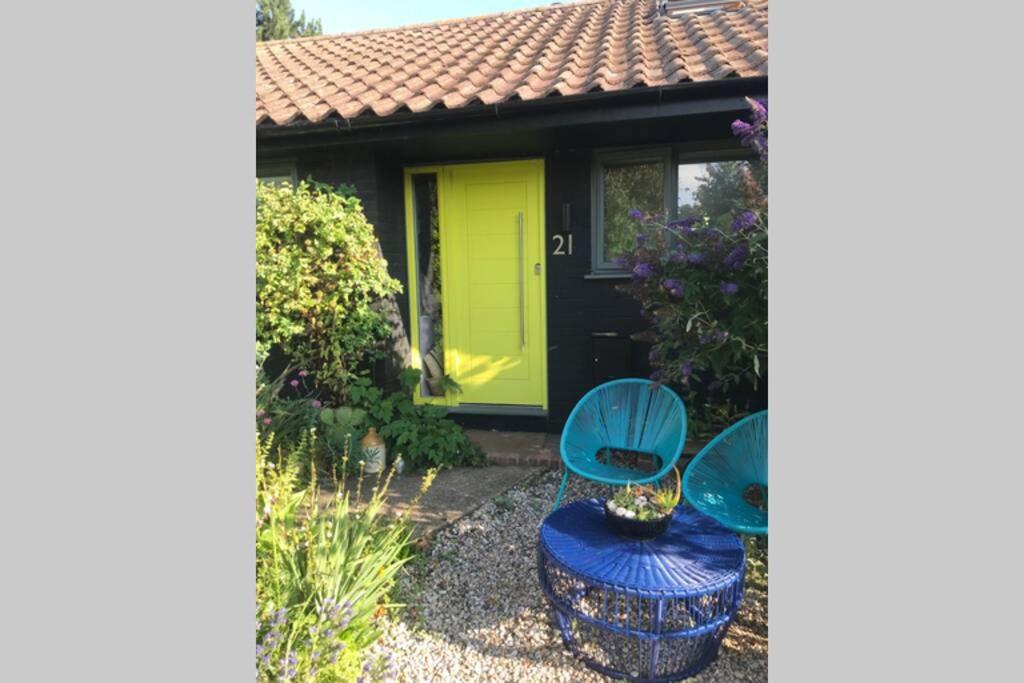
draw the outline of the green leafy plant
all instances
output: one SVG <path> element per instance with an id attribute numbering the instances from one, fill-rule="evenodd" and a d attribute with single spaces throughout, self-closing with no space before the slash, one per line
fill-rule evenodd
<path id="1" fill-rule="evenodd" d="M 336 456 L 343 453 L 347 450 L 358 455 L 357 463 L 362 460 L 362 455 L 359 441 L 366 431 L 364 425 L 367 414 L 363 409 L 343 406 L 335 408 L 322 408 L 319 413 L 319 418 L 323 437 L 331 453 Z"/>
<path id="2" fill-rule="evenodd" d="M 327 505 L 322 504 L 315 480 L 298 490 L 297 456 L 278 450 L 278 458 L 272 458 L 274 436 L 258 438 L 257 463 L 256 585 L 258 614 L 256 661 L 259 681 L 346 681 L 354 679 L 360 665 L 360 651 L 379 638 L 377 620 L 382 612 L 394 606 L 388 598 L 400 568 L 410 557 L 411 528 L 407 514 L 392 520 L 381 514 L 392 474 L 377 480 L 364 502 L 358 490 L 355 499 L 342 487 Z M 435 473 L 427 472 L 420 489 L 420 496 L 429 488 Z"/>
<path id="3" fill-rule="evenodd" d="M 400 283 L 389 276 L 371 225 L 367 222 L 358 197 L 340 194 L 325 186 L 301 181 L 296 188 L 257 183 L 257 342 L 262 351 L 277 345 L 296 364 L 314 373 L 320 390 L 335 402 L 345 403 L 348 387 L 368 361 L 381 356 L 381 342 L 388 337 L 389 327 L 383 315 L 373 305 L 382 298 L 401 291 Z"/>
<path id="4" fill-rule="evenodd" d="M 401 456 L 412 467 L 421 468 L 431 466 L 444 467 L 485 464 L 485 453 L 468 438 L 462 428 L 446 417 L 446 408 L 430 405 L 416 405 L 410 397 L 420 381 L 420 370 L 408 368 L 400 372 L 401 391 L 388 395 L 365 379 L 355 381 L 350 392 L 352 402 L 365 410 L 369 424 L 374 426 L 387 443 L 389 452 Z"/>

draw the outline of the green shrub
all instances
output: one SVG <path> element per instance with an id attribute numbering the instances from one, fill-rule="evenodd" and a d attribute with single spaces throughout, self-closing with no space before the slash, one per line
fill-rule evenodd
<path id="1" fill-rule="evenodd" d="M 485 453 L 468 438 L 462 428 L 446 417 L 446 410 L 439 406 L 415 404 L 411 398 L 413 390 L 420 385 L 420 370 L 408 368 L 399 375 L 402 391 L 388 395 L 365 379 L 357 380 L 351 388 L 352 402 L 364 409 L 368 420 L 386 441 L 389 453 L 402 456 L 404 461 L 413 468 L 434 467 L 448 467 L 464 465 L 481 465 L 485 463 Z"/>
<path id="2" fill-rule="evenodd" d="M 378 478 L 365 502 L 358 493 L 354 502 L 347 490 L 340 490 L 328 506 L 322 507 L 315 482 L 308 488 L 297 490 L 296 455 L 279 450 L 277 460 L 270 458 L 274 437 L 258 438 L 257 457 L 257 543 L 256 576 L 258 621 L 256 638 L 258 680 L 262 682 L 292 680 L 324 682 L 352 680 L 361 666 L 360 651 L 380 637 L 376 622 L 381 610 L 391 607 L 388 597 L 401 567 L 409 558 L 411 529 L 406 516 L 391 520 L 381 515 L 391 474 L 382 481 Z M 421 495 L 430 485 L 434 472 L 428 472 L 420 491 Z"/>
<path id="3" fill-rule="evenodd" d="M 381 298 L 401 291 L 400 283 L 388 275 L 386 261 L 381 257 L 372 226 L 366 221 L 359 199 L 332 191 L 321 185 L 302 182 L 295 188 L 257 183 L 257 342 L 263 351 L 277 344 L 294 363 L 313 372 L 321 389 L 330 393 L 332 398 L 343 402 L 349 384 L 366 362 L 380 356 L 381 341 L 387 338 L 390 329 L 383 316 L 372 305 Z"/>
<path id="4" fill-rule="evenodd" d="M 652 326 L 636 337 L 651 342 L 650 364 L 656 369 L 651 379 L 677 385 L 686 400 L 692 433 L 709 435 L 750 411 L 749 397 L 759 395 L 767 367 L 768 206 L 767 201 L 767 103 L 751 99 L 751 122 L 734 121 L 733 132 L 760 154 L 760 162 L 732 162 L 728 165 L 709 165 L 708 176 L 702 179 L 692 215 L 669 221 L 663 216 L 647 215 L 635 209 L 630 213 L 637 222 L 636 244 L 618 260 L 632 274 L 630 283 L 620 286 L 641 304 L 641 310 Z"/>

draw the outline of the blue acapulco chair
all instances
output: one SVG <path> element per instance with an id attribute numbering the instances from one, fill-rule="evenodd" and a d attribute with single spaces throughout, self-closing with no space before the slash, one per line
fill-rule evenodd
<path id="1" fill-rule="evenodd" d="M 638 378 L 609 381 L 591 390 L 578 402 L 568 419 L 562 433 L 560 448 L 565 471 L 554 505 L 557 510 L 565 490 L 570 473 L 595 481 L 620 486 L 630 483 L 647 483 L 659 480 L 671 471 L 681 454 L 686 438 L 687 419 L 685 407 L 681 399 L 668 387 Z M 654 456 L 655 471 L 643 471 L 612 464 L 606 452 L 610 449 L 636 452 Z"/>
<path id="2" fill-rule="evenodd" d="M 755 535 L 768 535 L 767 489 L 767 409 L 743 418 L 720 433 L 701 450 L 687 468 L 683 476 L 682 485 L 684 497 L 694 508 L 736 532 Z"/>

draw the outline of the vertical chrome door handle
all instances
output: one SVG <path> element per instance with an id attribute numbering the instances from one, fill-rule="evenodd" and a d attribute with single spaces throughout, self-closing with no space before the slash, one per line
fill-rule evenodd
<path id="1" fill-rule="evenodd" d="M 523 212 L 519 211 L 518 216 L 519 278 L 519 314 L 521 350 L 525 349 L 526 340 L 525 321 L 525 286 L 524 263 L 524 233 Z"/>

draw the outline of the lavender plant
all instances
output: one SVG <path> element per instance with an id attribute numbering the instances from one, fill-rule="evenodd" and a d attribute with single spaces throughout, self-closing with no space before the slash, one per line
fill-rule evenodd
<path id="1" fill-rule="evenodd" d="M 315 479 L 299 490 L 296 460 L 280 448 L 276 460 L 272 458 L 274 435 L 257 438 L 257 598 L 259 619 L 256 636 L 256 679 L 262 683 L 293 681 L 322 683 L 355 679 L 361 664 L 360 652 L 379 637 L 376 621 L 391 605 L 388 595 L 403 564 L 410 558 L 411 528 L 407 514 L 393 520 L 382 515 L 392 474 L 377 478 L 364 501 L 360 488 L 353 497 L 341 481 L 332 500 L 324 505 Z M 430 485 L 435 472 L 428 472 L 419 491 L 421 496 Z"/>
<path id="2" fill-rule="evenodd" d="M 767 354 L 767 148 L 768 114 L 766 101 L 748 99 L 751 110 L 749 121 L 735 120 L 731 129 L 743 144 L 758 152 L 760 164 L 745 163 L 742 169 L 742 205 L 726 224 L 714 217 L 698 214 L 675 220 L 636 211 L 630 213 L 640 224 L 634 248 L 621 257 L 618 264 L 631 272 L 631 281 L 622 288 L 638 300 L 651 327 L 637 337 L 651 343 L 650 361 L 654 371 L 651 379 L 680 386 L 690 408 L 695 409 L 692 423 L 706 433 L 729 423 L 746 410 L 730 399 L 737 394 L 756 392 L 765 377 Z M 701 394 L 715 405 L 701 404 L 696 400 L 698 385 L 703 385 Z"/>

